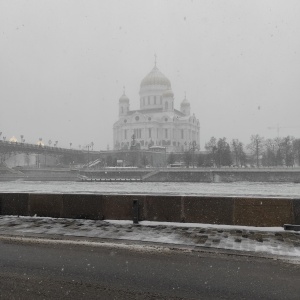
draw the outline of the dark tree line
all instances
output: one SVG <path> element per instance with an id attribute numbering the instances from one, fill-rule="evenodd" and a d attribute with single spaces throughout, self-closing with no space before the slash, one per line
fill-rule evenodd
<path id="1" fill-rule="evenodd" d="M 234 147 L 235 145 L 234 151 L 235 157 L 233 157 L 231 148 L 229 143 L 227 142 L 225 137 L 218 140 L 214 137 L 212 137 L 209 142 L 205 145 L 205 148 L 208 152 L 205 159 L 204 160 L 204 165 L 207 166 L 215 166 L 219 167 L 226 166 L 230 166 L 233 164 L 233 160 L 234 158 L 237 163 L 240 163 L 242 154 L 241 153 L 242 149 L 242 145 L 238 140 L 234 140 Z"/>
<path id="2" fill-rule="evenodd" d="M 204 157 L 198 159 L 199 163 L 198 166 L 214 166 L 218 167 L 227 166 L 234 166 L 239 167 L 252 166 L 261 167 L 259 166 L 269 167 L 282 166 L 291 167 L 300 165 L 300 140 L 290 136 L 280 138 L 266 139 L 257 134 L 250 137 L 250 143 L 245 145 L 237 139 L 233 139 L 230 143 L 226 141 L 226 137 L 218 139 L 212 137 L 208 143 L 206 143 L 205 148 L 207 152 Z"/>

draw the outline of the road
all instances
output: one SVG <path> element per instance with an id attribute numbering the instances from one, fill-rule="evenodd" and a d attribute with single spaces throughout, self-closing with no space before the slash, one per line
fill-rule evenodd
<path id="1" fill-rule="evenodd" d="M 273 299 L 299 299 L 300 291 L 300 266 L 273 260 L 208 252 L 171 249 L 160 247 L 154 251 L 145 245 L 123 248 L 111 244 L 107 246 L 94 246 L 71 244 L 48 244 L 32 242 L 0 240 L 0 299 Z"/>

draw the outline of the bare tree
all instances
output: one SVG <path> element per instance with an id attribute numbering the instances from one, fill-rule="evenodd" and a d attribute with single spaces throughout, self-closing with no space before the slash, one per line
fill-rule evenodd
<path id="1" fill-rule="evenodd" d="M 232 163 L 230 147 L 226 140 L 225 136 L 224 138 L 219 138 L 217 145 L 217 149 L 218 165 L 219 167 L 226 166 L 230 166 Z"/>
<path id="2" fill-rule="evenodd" d="M 186 165 L 186 166 L 188 169 L 192 161 L 192 155 L 191 151 L 185 151 L 184 154 L 184 161 Z"/>
<path id="3" fill-rule="evenodd" d="M 294 165 L 294 158 L 293 145 L 294 137 L 288 136 L 283 138 L 281 143 L 280 146 L 282 150 L 284 161 L 286 166 L 290 167 Z"/>
<path id="4" fill-rule="evenodd" d="M 264 138 L 256 134 L 257 135 L 252 135 L 251 138 L 250 144 L 247 146 L 249 150 L 250 150 L 252 154 L 256 159 L 256 166 L 259 167 L 259 160 L 260 156 L 263 152 L 264 148 Z"/>
<path id="5" fill-rule="evenodd" d="M 246 155 L 243 148 L 243 143 L 241 142 L 237 139 L 233 139 L 231 143 L 232 150 L 233 156 L 234 154 L 235 162 L 236 166 L 241 166 L 245 165 L 246 161 Z"/>
<path id="6" fill-rule="evenodd" d="M 168 164 L 172 164 L 175 163 L 176 158 L 175 157 L 174 153 L 172 151 L 168 156 Z"/>
<path id="7" fill-rule="evenodd" d="M 266 139 L 264 143 L 264 151 L 262 157 L 262 165 L 270 167 L 271 166 L 275 166 L 277 165 L 276 152 L 277 151 L 276 144 L 274 140 L 275 139 Z"/>
<path id="8" fill-rule="evenodd" d="M 213 165 L 216 165 L 216 155 L 217 145 L 217 141 L 215 137 L 211 137 L 210 141 L 209 142 L 205 144 L 205 148 L 209 153 L 209 158 L 213 163 Z"/>
<path id="9" fill-rule="evenodd" d="M 298 166 L 300 166 L 300 139 L 295 139 L 293 142 L 293 149 L 294 155 L 298 163 Z"/>

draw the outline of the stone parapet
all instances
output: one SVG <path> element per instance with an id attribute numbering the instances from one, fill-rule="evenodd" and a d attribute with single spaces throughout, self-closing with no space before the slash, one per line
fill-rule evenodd
<path id="1" fill-rule="evenodd" d="M 0 193 L 0 215 L 6 215 L 41 216 L 43 217 L 88 219 L 101 220 L 107 219 L 116 220 L 132 220 L 133 216 L 133 201 L 138 199 L 139 216 L 139 220 L 195 223 L 219 224 L 251 226 L 282 226 L 285 224 L 291 224 L 300 225 L 300 199 L 286 198 L 269 198 L 235 197 L 188 196 L 164 195 L 118 195 L 84 194 L 39 194 L 17 193 Z"/>

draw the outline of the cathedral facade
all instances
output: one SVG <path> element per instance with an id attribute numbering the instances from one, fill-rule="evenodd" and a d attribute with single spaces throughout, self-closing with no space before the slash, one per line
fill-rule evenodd
<path id="1" fill-rule="evenodd" d="M 119 120 L 113 124 L 113 141 L 115 150 L 127 150 L 134 146 L 138 149 L 148 149 L 154 146 L 165 147 L 167 152 L 182 152 L 191 149 L 199 148 L 200 138 L 200 124 L 195 114 L 191 114 L 190 103 L 185 97 L 180 105 L 180 110 L 175 109 L 174 102 L 174 96 L 169 79 L 158 70 L 156 63 L 151 72 L 141 81 L 139 94 L 140 106 L 140 110 L 130 110 L 130 99 L 125 94 L 125 90 L 119 101 Z"/>

